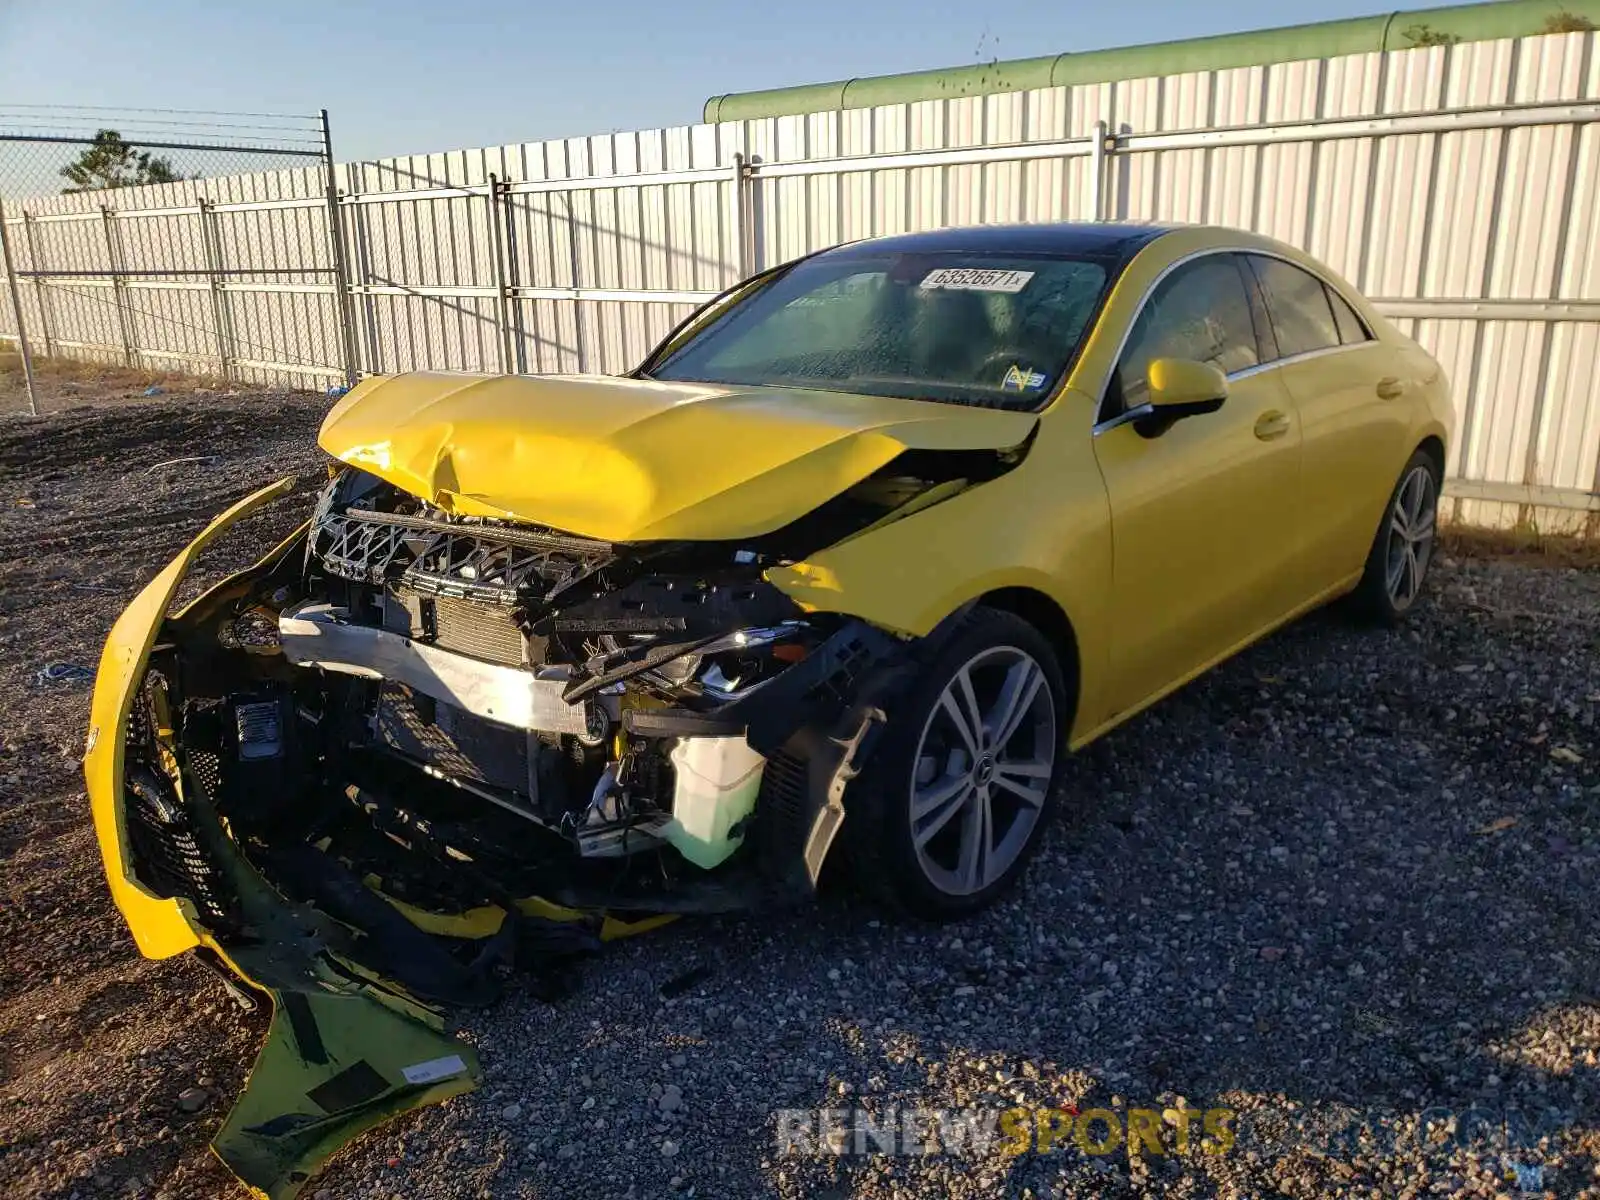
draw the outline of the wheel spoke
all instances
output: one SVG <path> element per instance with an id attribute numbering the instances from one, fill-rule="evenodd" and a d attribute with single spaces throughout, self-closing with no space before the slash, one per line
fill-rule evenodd
<path id="1" fill-rule="evenodd" d="M 1424 513 L 1420 521 L 1411 531 L 1408 539 L 1415 544 L 1431 540 L 1435 532 L 1435 514 L 1430 511 Z"/>
<path id="2" fill-rule="evenodd" d="M 997 774 L 1007 774 L 1020 777 L 1039 778 L 1048 779 L 1053 771 L 1053 758 L 1025 759 L 996 759 L 994 769 Z"/>
<path id="3" fill-rule="evenodd" d="M 971 781 L 965 776 L 938 780 L 914 793 L 911 813 L 915 845 L 921 847 L 944 827 L 954 815 L 966 806 L 973 793 Z"/>
<path id="4" fill-rule="evenodd" d="M 1032 659 L 1023 659 L 1013 666 L 1008 673 L 997 701 L 986 724 L 990 737 L 990 745 L 998 750 L 1006 746 L 1015 735 L 1032 706 L 1043 683 L 1043 672 Z"/>
<path id="5" fill-rule="evenodd" d="M 1046 784 L 1029 785 L 1020 778 L 997 771 L 992 781 L 992 785 L 1004 788 L 1030 807 L 1037 809 L 1042 807 L 1046 798 Z M 1044 775 L 1048 778 L 1048 767 Z"/>
<path id="6" fill-rule="evenodd" d="M 1386 585 L 1391 598 L 1398 598 L 1406 564 L 1405 548 L 1407 544 L 1403 544 L 1399 549 L 1391 553 L 1386 572 Z"/>
<path id="7" fill-rule="evenodd" d="M 982 713 L 975 693 L 971 676 L 970 667 L 964 667 L 958 674 L 954 682 L 958 690 L 961 707 L 970 730 L 976 735 L 982 731 Z"/>
<path id="8" fill-rule="evenodd" d="M 967 697 L 973 696 L 970 681 L 964 669 L 941 696 L 940 703 L 948 719 L 961 738 L 970 756 L 975 760 L 981 752 L 979 745 L 979 728 L 977 723 L 975 698 L 968 704 L 958 697 L 958 691 L 964 691 Z"/>
<path id="9" fill-rule="evenodd" d="M 986 882 L 991 852 L 991 812 L 987 794 L 981 790 L 973 792 L 973 802 L 967 806 L 961 836 L 961 850 L 956 872 L 961 885 L 966 892 L 978 891 Z"/>
<path id="10" fill-rule="evenodd" d="M 1402 505 L 1397 503 L 1391 516 L 1391 532 L 1403 540 L 1409 540 L 1412 536 L 1409 521 Z"/>
<path id="11" fill-rule="evenodd" d="M 1427 477 L 1426 472 L 1414 469 L 1405 484 L 1405 525 L 1416 525 L 1416 519 L 1422 510 L 1422 483 Z"/>

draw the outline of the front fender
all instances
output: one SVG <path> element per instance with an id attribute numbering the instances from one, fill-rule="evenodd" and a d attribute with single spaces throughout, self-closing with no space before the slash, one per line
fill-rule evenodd
<path id="1" fill-rule="evenodd" d="M 767 571 L 767 579 L 807 609 L 848 614 L 901 634 L 924 637 L 963 606 L 1001 589 L 1025 589 L 1043 594 L 1063 611 L 1074 632 L 1080 654 L 1079 701 L 1075 725 L 1090 729 L 1100 718 L 1098 699 L 1104 676 L 1105 621 L 1113 563 L 1109 504 L 1087 431 L 1087 407 L 1071 405 L 1045 413 L 1029 456 L 1013 470 L 899 520 L 895 520 L 817 552 L 806 560 Z"/>

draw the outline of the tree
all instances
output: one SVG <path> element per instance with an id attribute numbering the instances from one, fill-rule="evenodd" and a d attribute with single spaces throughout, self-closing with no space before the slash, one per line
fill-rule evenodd
<path id="1" fill-rule="evenodd" d="M 73 184 L 62 191 L 70 193 L 179 181 L 180 177 L 167 159 L 155 156 L 150 152 L 139 150 L 125 141 L 118 131 L 102 128 L 75 162 L 61 169 L 60 173 Z"/>
<path id="2" fill-rule="evenodd" d="M 1596 24 L 1587 17 L 1564 10 L 1559 10 L 1547 18 L 1542 29 L 1546 33 L 1592 32 L 1596 30 Z"/>
<path id="3" fill-rule="evenodd" d="M 1461 36 L 1436 30 L 1426 24 L 1414 24 L 1403 30 L 1401 35 L 1405 40 L 1408 48 L 1417 48 L 1455 45 L 1462 41 Z"/>

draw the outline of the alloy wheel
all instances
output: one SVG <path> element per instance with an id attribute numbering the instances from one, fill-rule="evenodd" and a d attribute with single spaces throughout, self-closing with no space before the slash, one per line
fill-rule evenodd
<path id="1" fill-rule="evenodd" d="M 1433 473 L 1427 466 L 1418 464 L 1408 472 L 1396 493 L 1390 515 L 1385 577 L 1389 598 L 1397 612 L 1410 607 L 1420 591 L 1432 551 L 1436 530 L 1437 508 L 1437 486 Z"/>
<path id="2" fill-rule="evenodd" d="M 1054 770 L 1057 738 L 1055 700 L 1040 662 L 1020 648 L 1005 645 L 987 648 L 964 663 L 949 680 L 925 722 L 918 745 L 910 791 L 910 827 L 918 865 L 931 885 L 951 897 L 975 894 L 995 883 L 1015 864 L 1030 841 L 1046 801 Z"/>

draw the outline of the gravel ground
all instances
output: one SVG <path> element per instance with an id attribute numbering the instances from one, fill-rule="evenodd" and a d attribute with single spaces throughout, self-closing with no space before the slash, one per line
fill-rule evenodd
<path id="1" fill-rule="evenodd" d="M 1600 573 L 1446 558 L 1426 607 L 1399 633 L 1355 631 L 1329 613 L 1300 622 L 1111 735 L 1072 764 L 1066 809 L 1019 892 L 982 918 L 938 929 L 904 923 L 836 885 L 818 906 L 777 917 L 694 920 L 606 949 L 573 996 L 552 1007 L 517 996 L 462 1019 L 489 1072 L 483 1090 L 384 1126 L 339 1155 L 309 1193 L 325 1200 L 508 1197 L 1259 1196 L 1513 1194 L 1511 1159 L 1531 1194 L 1600 1196 L 1600 942 L 1592 911 L 1600 862 Z M 284 471 L 314 467 L 319 400 L 246 395 L 0 421 L 0 667 L 8 677 L 0 734 L 0 1196 L 242 1196 L 203 1151 L 262 1034 L 195 965 L 140 961 L 105 898 L 77 774 L 88 690 L 34 679 L 48 662 L 92 663 L 105 629 L 127 597 L 227 499 Z M 998 1144 L 968 1155 L 778 1154 L 779 1110 L 866 1112 L 971 1106 L 990 1114 L 1015 1106 L 1164 1111 L 1164 1154 L 1006 1154 Z M 1450 1119 L 1472 1111 L 1480 1121 L 1518 1113 L 1545 1141 L 1512 1151 L 1448 1136 Z M 1235 1111 L 1236 1142 L 1226 1153 L 1174 1152 L 1183 1109 Z M 177 1098 L 195 1087 L 204 1105 L 189 1114 Z M 195 453 L 213 461 L 150 468 Z"/>

